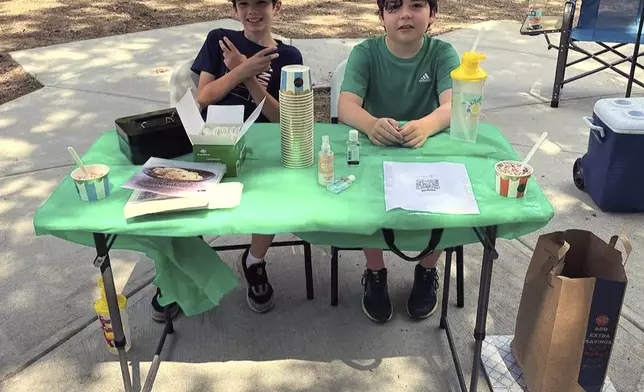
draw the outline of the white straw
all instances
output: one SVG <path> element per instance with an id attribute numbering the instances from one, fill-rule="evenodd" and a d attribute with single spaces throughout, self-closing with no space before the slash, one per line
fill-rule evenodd
<path id="1" fill-rule="evenodd" d="M 541 145 L 546 139 L 548 135 L 549 134 L 545 131 L 537 141 L 531 150 L 528 154 L 523 161 L 523 164 L 527 164 L 528 162 L 536 152 Z"/>
<path id="2" fill-rule="evenodd" d="M 471 49 L 470 52 L 475 52 L 477 48 L 479 42 L 483 34 L 484 30 L 484 28 L 481 28 L 478 33 Z"/>
<path id="3" fill-rule="evenodd" d="M 68 151 L 74 160 L 81 169 L 86 177 L 90 177 L 89 173 L 79 157 L 73 148 L 72 146 L 68 147 Z"/>

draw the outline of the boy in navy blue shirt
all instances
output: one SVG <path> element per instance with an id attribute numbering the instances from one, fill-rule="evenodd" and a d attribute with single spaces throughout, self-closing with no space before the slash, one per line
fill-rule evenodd
<path id="1" fill-rule="evenodd" d="M 243 31 L 217 29 L 210 32 L 192 67 L 192 71 L 200 75 L 198 91 L 198 102 L 204 108 L 211 104 L 226 105 L 245 105 L 245 117 L 249 116 L 263 98 L 267 98 L 258 122 L 279 122 L 279 105 L 278 101 L 281 67 L 292 64 L 302 64 L 302 54 L 294 47 L 272 38 L 270 30 L 274 16 L 279 11 L 281 4 L 279 0 L 233 0 L 233 6 L 244 27 Z"/>
<path id="2" fill-rule="evenodd" d="M 243 25 L 243 31 L 217 29 L 210 31 L 190 70 L 200 75 L 197 99 L 205 116 L 208 105 L 245 105 L 244 119 L 248 118 L 262 100 L 266 99 L 257 122 L 279 122 L 279 92 L 281 68 L 287 65 L 303 63 L 301 54 L 298 49 L 273 38 L 271 34 L 271 27 L 274 18 L 281 8 L 281 0 L 232 0 L 234 11 Z M 262 313 L 271 309 L 274 303 L 274 295 L 272 287 L 268 281 L 264 258 L 275 236 L 253 234 L 250 247 L 246 249 L 241 258 L 241 263 L 247 283 L 247 301 L 252 310 Z M 158 305 L 158 291 L 152 303 L 154 309 L 153 318 L 158 321 L 164 321 L 163 308 Z M 174 303 L 171 308 L 173 317 L 179 310 Z"/>

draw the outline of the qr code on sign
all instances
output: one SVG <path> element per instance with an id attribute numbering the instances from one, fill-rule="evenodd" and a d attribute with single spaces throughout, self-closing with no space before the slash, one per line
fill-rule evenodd
<path id="1" fill-rule="evenodd" d="M 438 179 L 432 178 L 419 178 L 421 179 L 416 179 L 416 190 L 418 190 L 422 192 L 438 192 L 440 189 L 440 183 Z"/>

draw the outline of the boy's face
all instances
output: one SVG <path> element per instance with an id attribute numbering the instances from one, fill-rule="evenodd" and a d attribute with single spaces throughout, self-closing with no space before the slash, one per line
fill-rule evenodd
<path id="1" fill-rule="evenodd" d="M 435 20 L 435 13 L 431 12 L 430 6 L 426 0 L 390 0 L 385 5 L 381 17 L 381 24 L 385 29 L 388 37 L 396 42 L 405 43 L 413 42 L 423 37 L 429 27 Z"/>
<path id="2" fill-rule="evenodd" d="M 273 6 L 272 0 L 237 0 L 235 10 L 237 16 L 244 26 L 244 30 L 257 33 L 265 32 L 271 28 L 274 17 L 281 7 L 281 2 L 277 1 Z"/>

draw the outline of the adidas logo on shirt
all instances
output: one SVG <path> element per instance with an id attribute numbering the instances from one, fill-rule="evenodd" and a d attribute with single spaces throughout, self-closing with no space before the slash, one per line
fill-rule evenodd
<path id="1" fill-rule="evenodd" d="M 422 77 L 420 78 L 418 82 L 421 83 L 428 83 L 430 82 L 430 78 L 427 73 L 424 73 Z"/>

